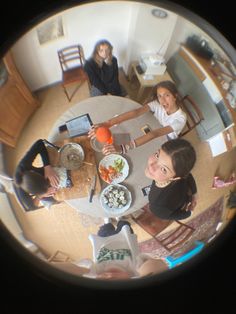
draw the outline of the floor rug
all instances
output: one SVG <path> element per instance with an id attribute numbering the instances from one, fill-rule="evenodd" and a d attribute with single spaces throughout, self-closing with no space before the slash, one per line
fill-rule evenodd
<path id="1" fill-rule="evenodd" d="M 221 197 L 211 206 L 203 212 L 187 222 L 188 225 L 192 226 L 195 230 L 191 236 L 182 246 L 178 246 L 172 250 L 168 251 L 162 246 L 154 239 L 147 240 L 143 242 L 139 243 L 139 248 L 142 253 L 146 253 L 151 256 L 155 258 L 163 258 L 169 255 L 178 256 L 183 254 L 194 246 L 195 240 L 200 240 L 206 243 L 211 237 L 213 237 L 216 232 L 216 228 L 221 219 L 223 212 L 224 197 Z M 162 239 L 174 231 L 172 229 L 170 232 L 164 233 L 157 237 L 157 239 Z"/>

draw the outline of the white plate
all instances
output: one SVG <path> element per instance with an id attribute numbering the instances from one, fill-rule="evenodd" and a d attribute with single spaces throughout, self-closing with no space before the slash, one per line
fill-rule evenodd
<path id="1" fill-rule="evenodd" d="M 114 161 L 118 159 L 119 157 L 124 162 L 124 166 L 121 172 L 119 177 L 115 178 L 110 182 L 104 180 L 100 173 L 99 171 L 99 173 L 102 180 L 110 184 L 116 184 L 124 181 L 127 177 L 129 173 L 129 166 L 127 160 L 122 156 L 118 154 L 111 154 L 106 156 L 100 161 L 99 165 L 99 169 L 101 165 L 102 166 L 106 168 L 107 168 L 110 166 L 114 166 Z"/>
<path id="2" fill-rule="evenodd" d="M 116 184 L 110 184 L 112 185 L 108 185 L 102 192 L 100 196 L 100 202 L 102 206 L 105 211 L 106 212 L 110 214 L 114 214 L 115 216 L 119 215 L 123 213 L 130 208 L 131 203 L 132 201 L 132 197 L 130 192 L 124 185 Z M 117 190 L 122 191 L 120 190 L 124 191 L 125 195 L 125 200 L 126 198 L 127 202 L 122 208 L 114 207 L 109 207 L 104 201 L 104 197 L 109 191 L 111 187 L 112 187 Z"/>

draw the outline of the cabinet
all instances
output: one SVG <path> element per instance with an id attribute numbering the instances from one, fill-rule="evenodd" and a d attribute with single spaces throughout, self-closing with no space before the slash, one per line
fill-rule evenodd
<path id="1" fill-rule="evenodd" d="M 196 128 L 196 129 L 201 140 L 207 140 L 223 131 L 228 127 L 233 124 L 231 114 L 225 103 L 224 94 L 223 97 L 218 87 L 212 79 L 211 76 L 207 70 L 207 66 L 204 62 L 204 59 L 198 60 L 200 59 L 187 49 L 181 46 L 180 50 L 171 57 L 167 64 L 167 68 L 169 73 L 174 80 L 179 91 L 182 96 L 187 94 L 191 95 L 203 113 L 204 119 Z M 209 86 L 215 86 L 213 93 Z"/>
<path id="2" fill-rule="evenodd" d="M 10 51 L 3 57 L 1 64 L 1 70 L 0 99 L 0 142 L 8 145 L 12 147 L 15 147 L 18 138 L 25 124 L 29 118 L 39 105 L 38 101 L 29 90 L 17 69 L 14 62 L 12 57 Z"/>

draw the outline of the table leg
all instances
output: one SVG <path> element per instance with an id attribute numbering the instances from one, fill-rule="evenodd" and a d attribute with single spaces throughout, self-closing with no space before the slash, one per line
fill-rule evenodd
<path id="1" fill-rule="evenodd" d="M 145 87 L 144 87 L 140 85 L 139 90 L 137 94 L 137 100 L 140 101 L 144 91 Z"/>
<path id="2" fill-rule="evenodd" d="M 130 70 L 128 76 L 129 81 L 131 81 L 135 73 L 133 68 L 133 64 L 130 68 Z"/>

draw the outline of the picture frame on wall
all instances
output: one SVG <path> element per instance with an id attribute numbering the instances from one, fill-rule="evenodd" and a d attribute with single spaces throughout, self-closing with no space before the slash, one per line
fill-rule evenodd
<path id="1" fill-rule="evenodd" d="M 37 30 L 37 34 L 38 40 L 40 45 L 42 45 L 61 38 L 65 36 L 65 34 L 62 16 L 58 16 L 56 17 L 51 19 L 45 22 L 36 29 Z"/>

